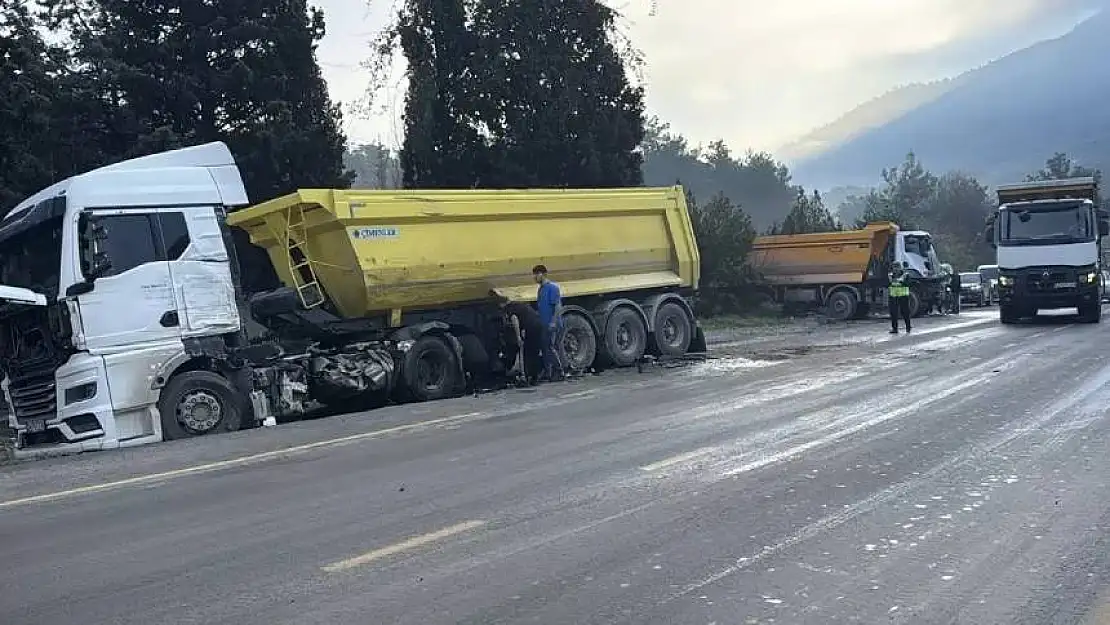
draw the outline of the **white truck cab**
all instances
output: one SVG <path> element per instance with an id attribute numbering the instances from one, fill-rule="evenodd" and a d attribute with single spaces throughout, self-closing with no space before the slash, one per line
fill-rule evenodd
<path id="1" fill-rule="evenodd" d="M 188 342 L 239 331 L 241 324 L 223 220 L 224 211 L 248 203 L 244 186 L 229 149 L 220 142 L 133 159 L 68 178 L 23 201 L 0 222 L 0 370 L 10 410 L 9 421 L 17 436 L 17 454 L 61 447 L 75 451 L 121 447 L 163 440 L 164 432 L 157 406 L 161 389 L 178 369 L 191 361 Z M 197 396 L 195 410 L 181 418 L 205 420 L 205 398 Z"/>
<path id="2" fill-rule="evenodd" d="M 1077 308 L 1081 321 L 1098 324 L 1101 320 L 1102 251 L 1104 239 L 1110 232 L 1108 217 L 1098 206 L 1098 184 L 1093 177 L 1004 185 L 997 188 L 999 207 L 989 220 L 987 239 L 997 252 L 1000 321 L 1006 325 L 1045 309 Z"/>

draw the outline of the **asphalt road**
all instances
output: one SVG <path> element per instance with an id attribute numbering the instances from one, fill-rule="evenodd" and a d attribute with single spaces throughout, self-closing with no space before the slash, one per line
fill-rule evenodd
<path id="1" fill-rule="evenodd" d="M 802 333 L 774 342 L 726 339 L 712 362 L 683 368 L 612 374 L 571 383 L 300 423 L 207 439 L 25 464 L 0 471 L 0 621 L 6 625 L 198 623 L 206 625 L 516 623 L 573 624 L 922 623 L 1104 623 L 1110 611 L 1110 363 L 1105 357 L 1110 325 L 1076 325 L 1065 317 L 1022 326 L 1000 327 L 993 310 L 921 322 L 913 335 L 889 337 L 881 321 Z"/>

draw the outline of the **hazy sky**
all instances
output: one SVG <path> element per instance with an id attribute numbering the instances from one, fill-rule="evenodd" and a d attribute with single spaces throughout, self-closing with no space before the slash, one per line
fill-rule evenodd
<path id="1" fill-rule="evenodd" d="M 774 0 L 611 0 L 626 17 L 624 30 L 646 58 L 645 78 L 649 113 L 658 115 L 695 143 L 721 138 L 737 150 L 775 148 L 831 120 L 860 103 L 903 83 L 949 77 L 1040 40 L 1061 35 L 1106 0 Z M 349 104 L 362 96 L 367 84 L 366 72 L 358 66 L 369 54 L 368 41 L 383 27 L 397 0 L 313 0 L 326 12 L 328 32 L 318 55 L 334 98 Z M 388 89 L 377 96 L 377 114 L 367 119 L 347 114 L 346 130 L 354 143 L 378 140 L 395 146 L 402 138 L 403 64 L 398 62 Z"/>

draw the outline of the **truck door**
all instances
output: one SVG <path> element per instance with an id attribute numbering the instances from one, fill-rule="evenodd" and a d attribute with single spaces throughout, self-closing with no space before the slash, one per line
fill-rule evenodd
<path id="1" fill-rule="evenodd" d="M 94 210 L 81 216 L 88 241 L 83 254 L 82 269 L 86 279 L 95 278 L 91 290 L 77 296 L 88 350 L 101 353 L 115 351 L 126 346 L 138 347 L 149 344 L 179 339 L 179 330 L 174 319 L 177 309 L 165 247 L 158 230 L 155 210 Z"/>
<path id="2" fill-rule="evenodd" d="M 182 338 L 216 335 L 239 330 L 239 313 L 236 305 L 234 284 L 231 275 L 229 255 L 220 226 L 221 212 L 214 206 L 166 210 L 158 213 L 158 222 L 165 245 Z"/>

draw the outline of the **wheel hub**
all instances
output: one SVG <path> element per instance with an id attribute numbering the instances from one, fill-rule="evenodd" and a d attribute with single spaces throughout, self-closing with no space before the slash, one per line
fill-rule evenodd
<path id="1" fill-rule="evenodd" d="M 178 420 L 184 427 L 193 432 L 200 433 L 210 431 L 219 423 L 222 417 L 222 409 L 219 399 L 209 392 L 202 390 L 195 390 L 185 395 L 179 402 L 176 411 Z"/>
<path id="2" fill-rule="evenodd" d="M 633 340 L 631 331 L 627 324 L 622 324 L 618 327 L 615 339 L 619 349 L 625 351 L 632 347 Z"/>

